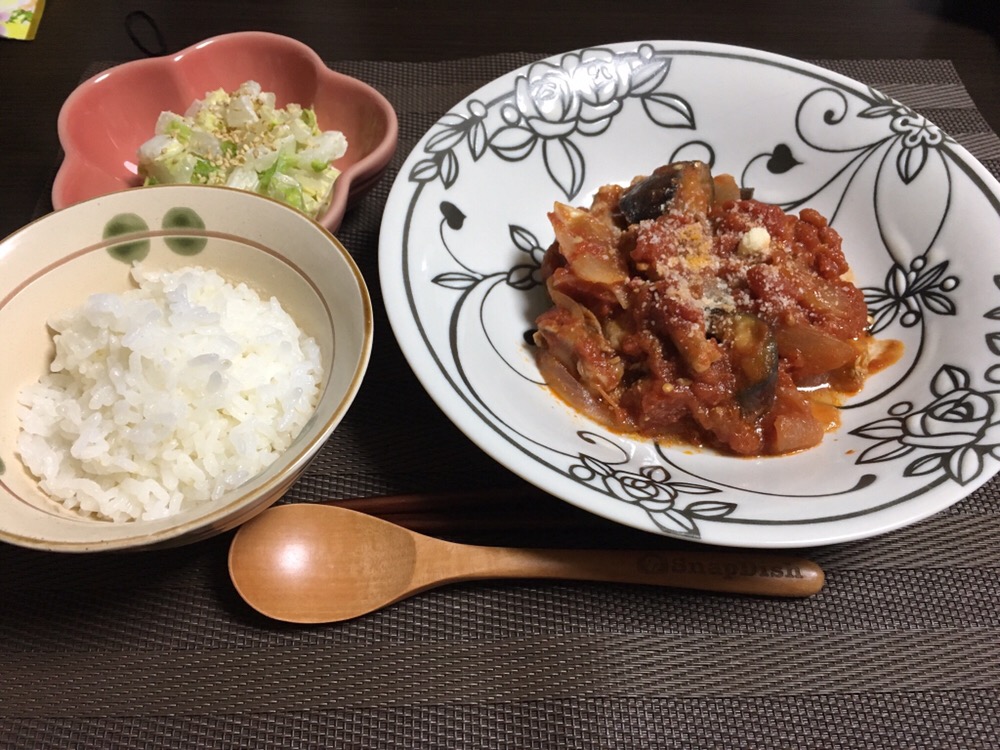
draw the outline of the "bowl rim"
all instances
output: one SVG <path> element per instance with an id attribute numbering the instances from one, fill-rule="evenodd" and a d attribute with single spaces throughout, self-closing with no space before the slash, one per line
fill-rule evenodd
<path id="1" fill-rule="evenodd" d="M 83 156 L 83 152 L 74 148 L 69 123 L 77 102 L 87 96 L 92 88 L 124 69 L 139 70 L 173 64 L 210 46 L 241 44 L 255 45 L 266 44 L 298 53 L 312 62 L 319 77 L 346 83 L 372 101 L 385 118 L 386 133 L 372 151 L 342 171 L 335 183 L 329 206 L 315 221 L 332 232 L 337 232 L 347 209 L 369 189 L 390 163 L 398 145 L 398 117 L 393 106 L 381 92 L 362 80 L 331 69 L 313 48 L 294 38 L 268 31 L 251 30 L 225 33 L 206 38 L 169 55 L 127 61 L 98 72 L 79 83 L 64 100 L 57 117 L 57 135 L 63 155 L 51 188 L 51 202 L 55 210 L 61 210 L 82 201 L 70 197 L 68 185 L 70 172 L 75 160 Z M 129 186 L 112 192 L 120 192 L 137 186 Z M 91 194 L 81 200 L 87 200 L 100 194 Z"/>
<path id="2" fill-rule="evenodd" d="M 182 192 L 210 190 L 239 196 L 237 200 L 264 201 L 275 205 L 319 231 L 333 246 L 350 273 L 359 294 L 362 313 L 360 323 L 362 338 L 358 360 L 347 387 L 332 411 L 316 429 L 316 434 L 298 450 L 294 460 L 283 470 L 255 489 L 254 494 L 263 496 L 265 500 L 256 504 L 247 501 L 245 493 L 233 498 L 227 503 L 173 525 L 154 531 L 142 531 L 115 539 L 87 540 L 54 540 L 25 535 L 0 528 L 0 541 L 24 548 L 61 553 L 77 553 L 115 551 L 143 551 L 190 544 L 234 528 L 279 501 L 295 482 L 331 436 L 356 399 L 370 362 L 374 337 L 374 312 L 370 291 L 358 265 L 341 241 L 322 224 L 281 201 L 262 195 L 224 186 L 201 186 L 182 184 L 166 184 L 147 187 L 136 187 L 92 197 L 40 217 L 0 239 L 0 248 L 57 214 L 88 210 L 89 205 L 112 197 L 125 199 L 126 194 L 156 190 Z M 151 229 L 132 233 L 127 237 L 135 237 L 162 232 Z"/>

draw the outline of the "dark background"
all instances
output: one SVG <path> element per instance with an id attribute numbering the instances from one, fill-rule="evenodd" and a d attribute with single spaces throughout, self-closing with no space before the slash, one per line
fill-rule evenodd
<path id="1" fill-rule="evenodd" d="M 481 3 L 456 0 L 421 2 L 282 0 L 155 0 L 147 2 L 49 0 L 36 39 L 30 42 L 1 41 L 0 46 L 0 198 L 0 237 L 10 233 L 47 207 L 43 201 L 59 157 L 55 123 L 60 105 L 93 61 L 127 61 L 145 56 L 142 50 L 174 52 L 209 36 L 239 30 L 267 30 L 295 37 L 315 49 L 324 60 L 423 60 L 450 59 L 509 51 L 557 53 L 585 46 L 640 39 L 685 39 L 745 45 L 805 59 L 840 58 L 946 58 L 952 60 L 972 98 L 994 130 L 1000 131 L 1000 3 L 996 0 L 766 0 L 718 0 L 710 3 L 687 0 L 631 0 L 627 2 L 541 2 L 537 0 Z M 137 10 L 148 15 L 156 27 L 135 18 L 130 37 L 125 18 Z"/>

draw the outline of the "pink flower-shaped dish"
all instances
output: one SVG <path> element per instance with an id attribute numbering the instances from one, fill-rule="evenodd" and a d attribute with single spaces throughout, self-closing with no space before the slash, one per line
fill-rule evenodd
<path id="1" fill-rule="evenodd" d="M 293 103 L 314 108 L 320 129 L 342 131 L 349 142 L 346 154 L 334 163 L 340 171 L 329 206 L 316 220 L 332 232 L 338 230 L 345 211 L 376 183 L 392 158 L 397 143 L 398 125 L 395 111 L 383 95 L 365 83 L 329 69 L 312 49 L 293 39 L 265 32 L 239 32 L 212 37 L 171 56 L 128 62 L 91 77 L 72 92 L 64 104 L 58 117 L 58 134 L 65 156 L 52 188 L 52 204 L 57 210 L 93 197 L 141 186 L 136 164 L 138 147 L 153 135 L 156 121 L 162 110 L 184 113 L 193 101 L 203 98 L 206 92 L 221 88 L 231 91 L 247 80 L 256 80 L 265 91 L 275 92 L 278 107 Z"/>

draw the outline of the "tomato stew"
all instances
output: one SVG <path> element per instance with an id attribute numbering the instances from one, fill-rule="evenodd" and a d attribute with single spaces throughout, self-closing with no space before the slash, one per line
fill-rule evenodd
<path id="1" fill-rule="evenodd" d="M 849 271 L 838 234 L 816 210 L 804 209 L 796 216 L 752 198 L 730 175 L 714 176 L 700 161 L 668 164 L 626 186 L 602 186 L 588 210 L 557 203 L 549 216 L 556 235 L 542 266 L 553 306 L 537 318 L 535 339 L 539 369 L 549 386 L 572 406 L 614 430 L 715 448 L 743 456 L 781 454 L 813 447 L 836 422 L 834 405 L 861 388 L 869 372 L 873 342 L 868 333 L 869 317 L 862 292 L 846 278 Z"/>

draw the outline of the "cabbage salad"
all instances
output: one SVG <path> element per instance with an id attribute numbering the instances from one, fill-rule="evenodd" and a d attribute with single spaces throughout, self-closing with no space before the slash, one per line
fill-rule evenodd
<path id="1" fill-rule="evenodd" d="M 334 184 L 341 171 L 331 164 L 346 153 L 347 141 L 340 131 L 320 131 L 313 110 L 293 103 L 284 108 L 275 108 L 275 94 L 263 91 L 256 81 L 246 81 L 232 94 L 219 89 L 194 102 L 183 116 L 167 111 L 161 113 L 155 127 L 155 135 L 138 149 L 138 169 L 146 185 L 173 183 L 220 185 L 251 191 L 280 200 L 315 218 L 328 204 Z"/>

